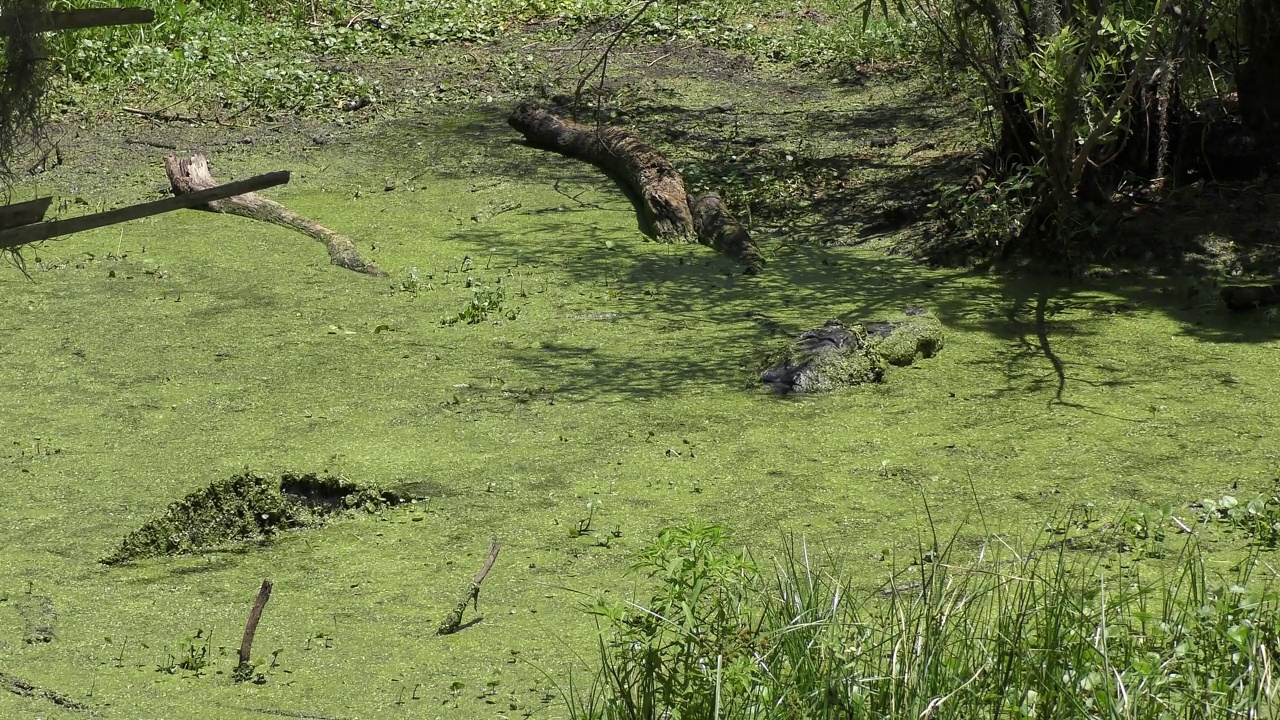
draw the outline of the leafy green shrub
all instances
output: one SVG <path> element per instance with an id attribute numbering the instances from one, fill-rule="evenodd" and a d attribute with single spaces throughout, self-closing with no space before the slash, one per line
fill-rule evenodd
<path id="1" fill-rule="evenodd" d="M 1022 234 L 1034 204 L 1033 180 L 1029 172 L 1024 171 L 990 183 L 975 192 L 969 192 L 963 187 L 953 184 L 942 184 L 937 187 L 940 196 L 929 207 L 932 216 L 941 222 L 949 233 L 991 250 L 997 250 Z"/>
<path id="2" fill-rule="evenodd" d="M 671 708 L 680 708 L 679 718 L 712 718 L 720 689 L 727 686 L 744 693 L 757 681 L 754 657 L 759 637 L 755 631 L 756 608 L 743 604 L 752 598 L 749 589 L 759 577 L 748 557 L 725 546 L 730 532 L 719 526 L 695 523 L 662 531 L 656 540 L 644 549 L 632 569 L 658 581 L 658 589 L 645 606 L 628 603 L 598 603 L 588 610 L 610 628 L 601 641 L 602 670 L 600 680 L 601 717 L 654 718 Z"/>

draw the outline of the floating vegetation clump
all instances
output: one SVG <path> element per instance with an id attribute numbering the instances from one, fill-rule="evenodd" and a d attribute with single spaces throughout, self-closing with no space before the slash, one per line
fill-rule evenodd
<path id="1" fill-rule="evenodd" d="M 383 492 L 372 486 L 359 484 L 341 477 L 286 473 L 276 480 L 248 472 L 216 481 L 172 504 L 160 515 L 126 536 L 117 550 L 101 562 L 108 564 L 117 564 L 150 557 L 187 554 L 233 542 L 266 541 L 279 531 L 322 525 L 333 513 L 355 509 L 375 511 L 401 499 L 394 493 Z"/>

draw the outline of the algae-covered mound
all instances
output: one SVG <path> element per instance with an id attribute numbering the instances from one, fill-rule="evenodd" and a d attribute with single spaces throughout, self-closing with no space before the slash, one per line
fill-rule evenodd
<path id="1" fill-rule="evenodd" d="M 917 357 L 932 358 L 943 346 L 942 325 L 928 311 L 918 308 L 909 308 L 889 319 L 847 325 L 835 320 L 800 335 L 794 343 L 769 355 L 766 366 L 759 374 L 760 380 L 781 394 L 824 392 L 855 385 L 882 381 L 889 366 L 911 365 Z"/>
<path id="2" fill-rule="evenodd" d="M 240 475 L 218 480 L 172 504 L 160 515 L 126 536 L 117 550 L 101 562 L 115 564 L 156 556 L 186 554 L 228 543 L 268 539 L 278 531 L 319 525 L 334 513 L 349 509 L 377 510 L 401 499 L 393 493 L 383 492 L 372 486 L 358 484 L 341 477 L 286 473 L 276 480 L 246 472 Z"/>

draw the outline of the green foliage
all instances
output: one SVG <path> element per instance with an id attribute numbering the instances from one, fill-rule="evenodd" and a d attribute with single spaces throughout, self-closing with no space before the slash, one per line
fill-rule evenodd
<path id="1" fill-rule="evenodd" d="M 383 99 L 384 88 L 357 73 L 335 68 L 335 60 L 402 58 L 445 43 L 489 44 L 534 27 L 550 42 L 604 27 L 612 29 L 635 8 L 623 0 L 379 0 L 370 5 L 338 0 L 302 3 L 289 0 L 189 0 L 162 0 L 145 4 L 156 11 L 157 21 L 149 26 L 127 26 L 54 34 L 49 41 L 52 56 L 64 80 L 63 101 L 85 102 L 91 94 L 105 92 L 119 98 L 145 91 L 173 104 L 175 113 L 192 107 L 224 119 L 243 115 L 285 112 L 309 114 L 340 112 L 341 105 L 363 98 Z M 758 58 L 815 66 L 862 62 L 869 58 L 904 57 L 917 51 L 922 34 L 902 23 L 880 23 L 864 34 L 842 15 L 811 17 L 748 3 L 694 2 L 657 2 L 627 31 L 630 42 L 695 42 L 747 53 Z M 510 88 L 526 87 L 545 77 L 545 67 L 528 52 L 485 49 L 485 76 Z M 105 0 L 56 0 L 54 10 L 117 5 Z M 435 91 L 453 100 L 469 96 L 470 89 L 443 80 Z"/>
<path id="2" fill-rule="evenodd" d="M 488 285 L 479 283 L 468 277 L 466 281 L 467 286 L 472 288 L 473 296 L 464 309 L 455 316 L 442 319 L 442 325 L 453 325 L 461 322 L 467 324 L 478 324 L 489 320 L 491 316 L 499 316 L 504 317 L 508 320 L 515 320 L 518 316 L 519 310 L 505 307 L 505 292 L 500 285 Z"/>
<path id="3" fill-rule="evenodd" d="M 1184 107 L 1220 91 L 1223 67 L 1206 56 L 1210 36 L 1221 40 L 1220 16 L 1229 15 L 1233 2 L 1171 6 L 1166 0 L 1132 3 L 1074 1 L 1044 6 L 999 0 L 988 4 L 971 0 L 901 0 L 895 11 L 926 26 L 931 37 L 926 54 L 951 72 L 964 67 L 969 81 L 957 83 L 981 98 L 982 118 L 989 123 L 994 144 L 990 165 L 1000 179 L 1019 185 L 1029 181 L 1035 192 L 1020 197 L 1007 212 L 995 207 L 991 213 L 960 208 L 959 232 L 974 233 L 991 247 L 1012 235 L 1054 241 L 1050 247 L 1068 251 L 1081 240 L 1104 237 L 1113 225 L 1102 211 L 1122 182 L 1152 182 L 1158 188 L 1172 178 L 1178 146 L 1170 140 Z M 883 0 L 862 0 L 857 4 L 866 18 L 877 5 L 885 15 L 894 12 Z M 977 203 L 1000 206 L 988 191 Z"/>
<path id="4" fill-rule="evenodd" d="M 747 589 L 759 575 L 745 554 L 727 548 L 728 530 L 715 525 L 694 523 L 666 529 L 641 552 L 632 570 L 660 583 L 647 604 L 598 602 L 588 610 L 607 626 L 599 642 L 604 665 L 599 680 L 603 695 L 588 700 L 587 716 L 652 718 L 679 707 L 671 718 L 712 718 L 721 688 L 746 693 L 758 680 L 753 658 L 758 637 L 753 628 L 756 609 L 743 604 L 749 597 Z"/>
<path id="5" fill-rule="evenodd" d="M 1207 522 L 1224 523 L 1229 526 L 1243 531 L 1260 544 L 1273 549 L 1280 543 L 1280 496 L 1258 494 L 1247 503 L 1243 504 L 1233 495 L 1223 495 L 1218 500 L 1206 499 L 1201 501 L 1202 519 Z"/>
<path id="6" fill-rule="evenodd" d="M 971 192 L 953 182 L 941 183 L 935 187 L 939 198 L 929 205 L 931 216 L 940 222 L 949 234 L 990 251 L 996 251 L 1020 235 L 1026 224 L 1035 199 L 1034 180 L 1029 172 L 1022 171 L 988 183 L 976 192 Z"/>
<path id="7" fill-rule="evenodd" d="M 1280 599 L 1271 587 L 1250 584 L 1248 562 L 1231 582 L 1213 582 L 1194 546 L 1189 546 L 1172 572 L 1149 578 L 1135 566 L 1114 576 L 1092 561 L 1076 561 L 1063 549 L 1033 548 L 1004 560 L 1005 543 L 997 539 L 966 565 L 949 545 L 923 553 L 914 565 L 917 582 L 892 585 L 884 594 L 858 599 L 829 560 L 821 567 L 804 544 L 784 543 L 775 572 L 766 577 L 723 548 L 723 530 L 694 526 L 665 531 L 642 555 L 641 566 L 664 584 L 647 604 L 597 606 L 590 611 L 607 623 L 600 645 L 602 667 L 593 686 L 568 698 L 575 718 L 911 718 L 1092 718 L 1243 717 L 1278 700 L 1269 658 L 1280 639 Z M 713 531 L 714 541 L 699 545 Z"/>
<path id="8" fill-rule="evenodd" d="M 1145 556 L 1152 558 L 1166 557 L 1167 551 L 1165 544 L 1168 528 L 1173 517 L 1173 509 L 1171 505 L 1165 505 L 1160 508 L 1144 506 L 1133 512 L 1128 513 L 1124 519 L 1124 527 L 1135 541 Z"/>
<path id="9" fill-rule="evenodd" d="M 182 671 L 189 672 L 196 676 L 200 676 L 209 663 L 211 633 L 206 635 L 203 629 L 199 629 L 193 634 L 184 638 L 178 645 L 177 653 L 167 652 L 165 661 L 157 666 L 157 671 L 172 675 Z"/>

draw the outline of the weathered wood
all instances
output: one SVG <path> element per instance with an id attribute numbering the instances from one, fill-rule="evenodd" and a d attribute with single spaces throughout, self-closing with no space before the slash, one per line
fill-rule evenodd
<path id="1" fill-rule="evenodd" d="M 1219 293 L 1229 309 L 1237 311 L 1249 310 L 1280 303 L 1280 284 L 1266 285 L 1231 286 L 1223 287 Z"/>
<path id="2" fill-rule="evenodd" d="M 27 201 L 15 203 L 0 207 L 0 229 L 7 229 L 35 223 L 42 221 L 46 212 L 52 201 L 52 197 L 43 197 Z"/>
<path id="3" fill-rule="evenodd" d="M 698 197 L 691 202 L 697 236 L 701 242 L 745 265 L 745 274 L 755 275 L 759 273 L 765 263 L 758 247 L 748 232 L 728 211 L 721 197 L 715 193 L 708 193 Z"/>
<path id="4" fill-rule="evenodd" d="M 478 611 L 478 599 L 482 583 L 496 561 L 501 547 L 495 538 L 491 541 L 489 554 L 488 558 L 477 575 L 472 580 L 462 599 L 442 622 L 438 629 L 437 634 L 443 635 L 455 633 L 462 628 L 462 618 L 468 604 L 473 604 Z"/>
<path id="5" fill-rule="evenodd" d="M 693 217 L 682 178 L 670 161 L 630 131 L 616 127 L 593 128 L 559 117 L 543 106 L 525 101 L 517 107 L 508 119 L 509 124 L 524 135 L 531 145 L 552 150 L 597 165 L 626 182 L 640 199 L 644 210 L 642 223 L 655 237 L 665 240 L 693 240 L 696 236 Z"/>
<path id="6" fill-rule="evenodd" d="M 287 183 L 289 179 L 288 171 L 278 171 L 208 188 L 194 193 L 68 219 L 27 225 L 0 231 L 0 250 L 8 249 L 61 236 L 156 215 L 180 209 L 193 208 L 214 201 L 253 191 Z"/>
<path id="7" fill-rule="evenodd" d="M 386 276 L 385 272 L 362 257 L 351 239 L 287 209 L 279 203 L 251 192 L 210 202 L 196 208 L 200 209 L 236 215 L 275 224 L 298 231 L 326 244 L 331 263 L 340 267 L 375 276 Z M 215 184 L 204 156 L 198 154 L 187 158 L 165 157 L 166 171 L 176 194 L 181 197 L 189 193 L 197 193 Z"/>
<path id="8" fill-rule="evenodd" d="M 257 627 L 260 621 L 264 608 L 270 597 L 273 587 L 273 581 L 268 578 L 263 581 L 248 618 L 239 651 L 239 663 L 236 669 L 237 676 L 246 676 L 252 672 L 251 657 L 251 651 Z"/>
<path id="9" fill-rule="evenodd" d="M 51 12 L 46 15 L 29 18 L 12 17 L 0 18 L 0 33 L 9 34 L 16 29 L 32 34 L 46 32 L 124 25 L 147 24 L 154 22 L 155 16 L 153 9 L 122 7 L 120 8 L 92 8 L 55 12 Z"/>

